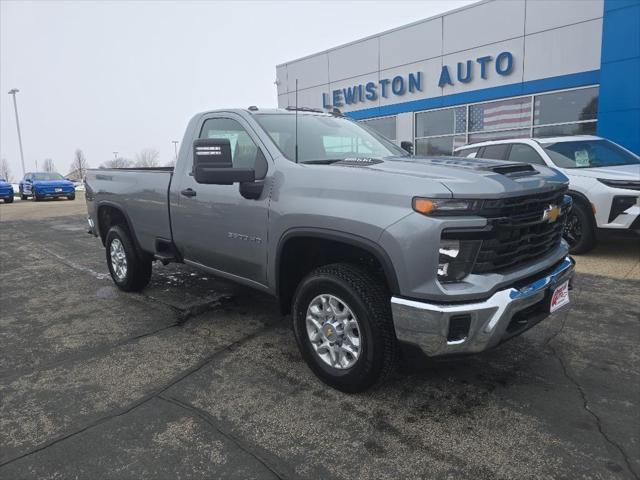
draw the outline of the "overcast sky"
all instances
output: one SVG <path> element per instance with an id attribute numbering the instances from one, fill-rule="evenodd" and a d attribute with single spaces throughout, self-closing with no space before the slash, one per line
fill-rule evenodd
<path id="1" fill-rule="evenodd" d="M 182 140 L 183 130 L 192 114 L 205 110 L 224 107 L 276 106 L 275 65 L 471 3 L 463 0 L 429 1 L 214 2 L 160 1 L 41 1 L 33 2 L 0 0 L 0 155 L 9 160 L 15 181 L 22 176 L 13 107 L 8 89 L 19 88 L 17 96 L 27 171 L 35 170 L 35 161 L 51 157 L 61 174 L 68 173 L 75 149 L 81 147 L 93 167 L 112 157 L 115 150 L 128 159 L 144 148 L 158 149 L 162 164 L 173 158 L 172 140 Z"/>

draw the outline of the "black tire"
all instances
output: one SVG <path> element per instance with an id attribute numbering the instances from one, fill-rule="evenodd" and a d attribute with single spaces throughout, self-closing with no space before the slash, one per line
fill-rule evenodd
<path id="1" fill-rule="evenodd" d="M 140 291 L 146 287 L 150 280 L 152 269 L 152 262 L 151 257 L 138 251 L 133 242 L 130 234 L 127 228 L 117 225 L 111 227 L 107 233 L 105 244 L 106 246 L 106 256 L 108 268 L 114 283 L 122 290 L 128 292 Z M 126 273 L 120 278 L 115 271 L 111 259 L 111 245 L 116 239 L 119 240 L 124 249 L 126 260 Z"/>
<path id="2" fill-rule="evenodd" d="M 75 198 L 75 194 L 67 196 L 67 199 L 70 200 L 75 200 L 76 196 Z"/>
<path id="3" fill-rule="evenodd" d="M 20 199 L 23 200 L 27 200 L 28 198 L 28 196 L 21 193 L 20 195 Z"/>
<path id="4" fill-rule="evenodd" d="M 34 191 L 32 194 L 32 200 L 36 202 L 38 202 L 42 200 L 42 198 L 37 196 Z"/>
<path id="5" fill-rule="evenodd" d="M 396 368 L 399 356 L 399 351 L 393 325 L 389 293 L 383 281 L 367 271 L 357 266 L 346 264 L 332 264 L 317 268 L 305 277 L 298 286 L 293 301 L 293 324 L 295 337 L 302 356 L 310 368 L 323 382 L 341 391 L 351 393 L 363 391 L 378 383 L 382 383 Z M 345 369 L 338 369 L 324 362 L 316 352 L 307 333 L 306 320 L 307 311 L 313 299 L 322 294 L 332 295 L 342 299 L 356 317 L 358 323 L 361 351 L 354 365 Z"/>
<path id="6" fill-rule="evenodd" d="M 569 244 L 571 254 L 581 254 L 586 253 L 593 249 L 596 245 L 596 229 L 592 211 L 582 201 L 574 201 L 572 209 L 568 215 L 563 235 L 565 239 Z"/>
<path id="7" fill-rule="evenodd" d="M 5 198 L 5 203 L 13 203 L 14 199 L 14 197 L 12 196 Z"/>

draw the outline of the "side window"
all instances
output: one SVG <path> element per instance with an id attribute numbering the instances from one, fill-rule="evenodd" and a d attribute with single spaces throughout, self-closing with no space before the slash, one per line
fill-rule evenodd
<path id="1" fill-rule="evenodd" d="M 482 158 L 489 159 L 500 160 L 504 160 L 507 152 L 509 148 L 509 144 L 497 144 L 495 145 L 491 145 L 485 146 L 481 154 Z"/>
<path id="2" fill-rule="evenodd" d="M 460 157 L 471 158 L 475 158 L 477 155 L 479 149 L 480 148 L 476 147 L 475 148 L 471 148 L 459 150 L 460 151 L 455 152 L 454 156 Z"/>
<path id="3" fill-rule="evenodd" d="M 534 150 L 531 146 L 523 144 L 512 144 L 508 159 L 509 161 L 542 165 L 545 165 L 545 163 L 538 153 Z"/>
<path id="4" fill-rule="evenodd" d="M 233 166 L 235 168 L 254 168 L 258 152 L 258 148 L 244 128 L 236 120 L 225 118 L 213 118 L 205 121 L 202 128 L 199 138 L 209 138 L 228 139 L 230 143 Z"/>

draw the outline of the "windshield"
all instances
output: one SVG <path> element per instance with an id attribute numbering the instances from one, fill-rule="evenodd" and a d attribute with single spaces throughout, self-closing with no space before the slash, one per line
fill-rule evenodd
<path id="1" fill-rule="evenodd" d="M 39 181 L 65 180 L 64 179 L 59 173 L 47 172 L 43 172 L 41 173 L 34 173 L 33 175 L 33 179 Z"/>
<path id="2" fill-rule="evenodd" d="M 598 140 L 591 140 L 560 142 L 548 144 L 542 144 L 542 146 L 556 166 L 563 168 L 588 168 L 640 164 L 640 158 L 612 142 L 604 139 Z"/>
<path id="3" fill-rule="evenodd" d="M 407 153 L 385 138 L 369 129 L 346 118 L 319 115 L 299 114 L 298 119 L 298 162 L 320 161 L 333 161 L 356 157 L 361 158 L 380 158 L 396 155 L 407 155 Z M 292 114 L 256 114 L 255 118 L 261 126 L 268 134 L 286 158 L 295 162 L 296 157 L 295 153 L 296 115 Z"/>

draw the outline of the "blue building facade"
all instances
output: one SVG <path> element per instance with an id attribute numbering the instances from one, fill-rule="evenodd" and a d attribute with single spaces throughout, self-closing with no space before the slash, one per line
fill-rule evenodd
<path id="1" fill-rule="evenodd" d="M 611 139 L 640 155 L 640 0 L 605 0 L 604 5 L 600 78 L 600 93 L 598 109 L 598 134 Z"/>

